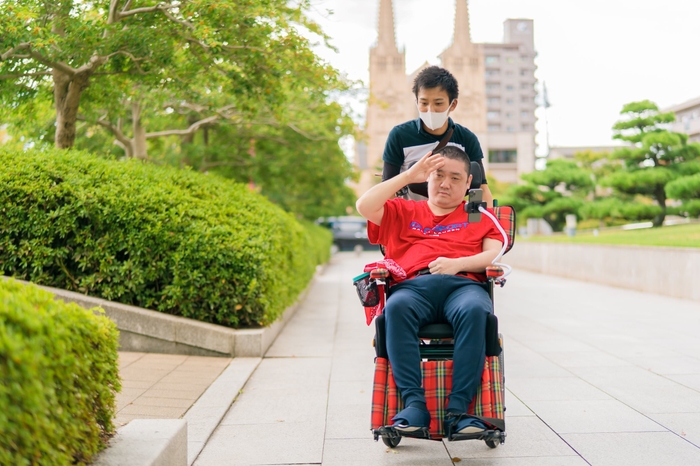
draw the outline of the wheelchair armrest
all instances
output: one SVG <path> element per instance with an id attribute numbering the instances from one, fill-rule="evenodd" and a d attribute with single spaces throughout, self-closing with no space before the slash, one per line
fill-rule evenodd
<path id="1" fill-rule="evenodd" d="M 388 270 L 385 268 L 377 268 L 370 271 L 370 278 L 373 279 L 378 279 L 383 280 L 387 279 L 390 275 Z"/>

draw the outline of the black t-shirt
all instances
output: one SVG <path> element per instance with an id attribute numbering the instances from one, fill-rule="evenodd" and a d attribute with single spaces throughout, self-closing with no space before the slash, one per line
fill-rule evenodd
<path id="1" fill-rule="evenodd" d="M 422 127 L 420 118 L 396 126 L 389 132 L 383 155 L 383 162 L 400 168 L 400 172 L 404 171 L 410 166 L 436 147 L 444 135 L 434 135 L 427 132 Z M 448 144 L 458 147 L 466 152 L 470 159 L 482 165 L 483 154 L 478 139 L 475 134 L 463 126 L 456 124 L 449 117 L 448 128 L 454 124 L 454 131 Z M 485 179 L 481 182 L 486 183 Z"/>

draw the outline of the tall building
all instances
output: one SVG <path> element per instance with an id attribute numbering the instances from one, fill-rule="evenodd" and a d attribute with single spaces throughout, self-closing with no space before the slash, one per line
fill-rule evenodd
<path id="1" fill-rule="evenodd" d="M 689 134 L 688 142 L 700 142 L 700 97 L 698 97 L 663 110 L 666 112 L 674 112 L 676 116 L 676 121 L 671 124 L 671 130 L 676 132 Z"/>
<path id="2" fill-rule="evenodd" d="M 504 22 L 504 42 L 479 44 L 480 55 L 484 63 L 484 74 L 486 101 L 487 136 L 482 143 L 482 148 L 487 159 L 485 167 L 489 175 L 502 182 L 517 182 L 521 174 L 533 171 L 535 167 L 536 80 L 534 75 L 536 67 L 534 61 L 536 54 L 534 47 L 533 21 L 526 19 L 509 19 Z M 457 0 L 458 5 L 465 0 Z"/>
<path id="3" fill-rule="evenodd" d="M 472 130 L 479 139 L 485 156 L 484 163 L 488 176 L 503 182 L 516 182 L 521 174 L 534 170 L 535 162 L 535 59 L 533 21 L 526 19 L 509 19 L 504 22 L 504 43 L 475 43 L 471 42 L 468 0 L 456 0 L 455 20 L 453 41 L 439 56 L 441 65 L 453 73 L 460 85 L 459 104 L 451 116 L 454 121 Z M 356 163 L 361 175 L 357 188 L 358 195 L 363 193 L 380 179 L 375 175 L 381 171 L 384 145 L 390 129 L 400 123 L 418 117 L 414 96 L 411 91 L 413 79 L 428 63 L 407 75 L 405 67 L 405 50 L 399 50 L 396 43 L 392 0 L 380 0 L 377 43 L 370 50 L 370 64 L 369 99 L 363 140 L 358 143 Z"/>

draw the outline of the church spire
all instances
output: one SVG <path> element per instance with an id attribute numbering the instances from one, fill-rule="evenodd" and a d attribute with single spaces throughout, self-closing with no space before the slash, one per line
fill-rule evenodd
<path id="1" fill-rule="evenodd" d="M 466 45 L 471 44 L 469 15 L 468 4 L 468 0 L 456 0 L 456 4 L 455 23 L 453 44 Z"/>
<path id="2" fill-rule="evenodd" d="M 398 51 L 395 40 L 395 33 L 392 0 L 380 0 L 379 10 L 378 33 L 377 49 L 378 48 L 385 50 L 394 50 Z"/>

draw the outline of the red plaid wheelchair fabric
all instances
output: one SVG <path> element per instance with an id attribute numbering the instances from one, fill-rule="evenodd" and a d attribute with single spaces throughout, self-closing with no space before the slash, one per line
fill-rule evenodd
<path id="1" fill-rule="evenodd" d="M 509 244 L 505 252 L 508 252 L 512 248 L 515 237 L 515 229 L 516 225 L 515 216 L 515 209 L 511 206 L 498 206 L 493 209 L 496 217 L 508 236 Z"/>
<path id="2" fill-rule="evenodd" d="M 442 360 L 440 361 L 421 361 L 421 367 L 427 407 L 431 414 L 430 434 L 432 439 L 438 440 L 444 436 L 443 421 L 445 416 L 447 401 L 447 397 L 451 391 L 453 360 Z M 481 384 L 469 408 L 468 413 L 485 419 L 504 420 L 504 396 L 503 373 L 498 357 L 486 357 Z M 394 380 L 388 360 L 384 358 L 376 358 L 372 403 L 371 427 L 373 429 L 392 424 L 391 419 L 404 407 Z"/>

